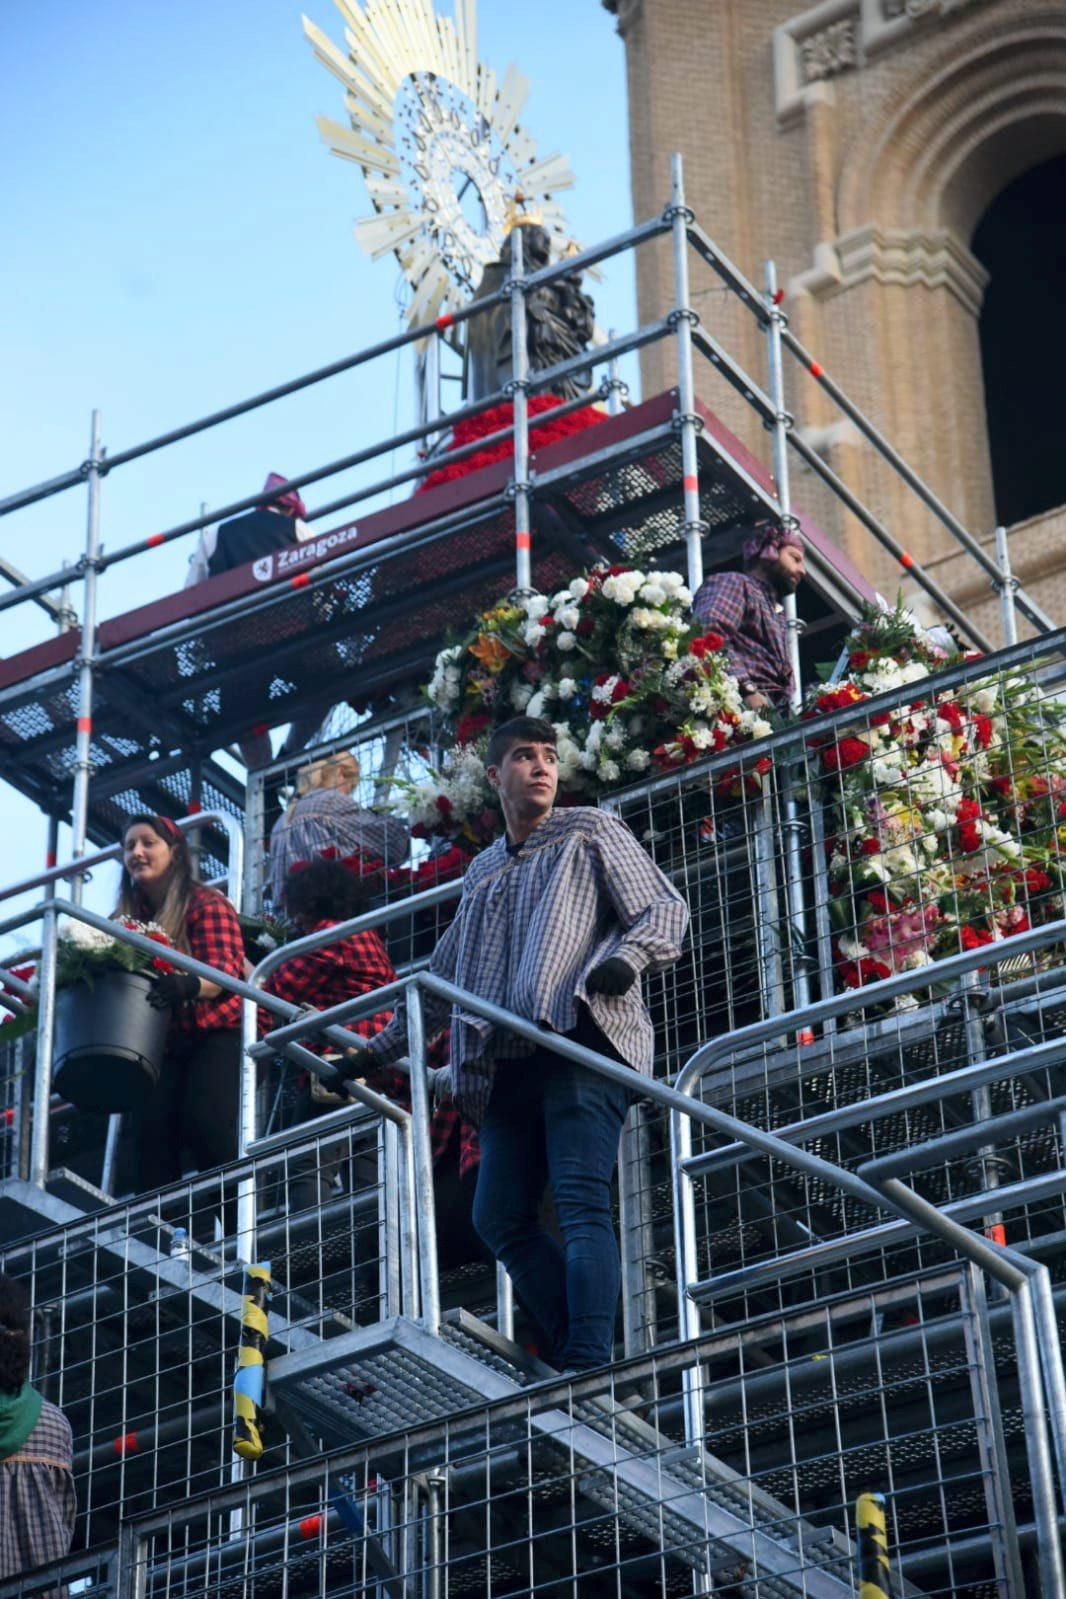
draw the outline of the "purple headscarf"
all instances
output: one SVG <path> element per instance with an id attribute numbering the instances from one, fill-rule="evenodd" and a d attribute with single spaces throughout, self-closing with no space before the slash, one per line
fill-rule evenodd
<path id="1" fill-rule="evenodd" d="M 799 534 L 794 530 L 771 525 L 754 532 L 743 544 L 743 559 L 746 566 L 750 566 L 760 559 L 770 561 L 775 561 L 785 547 L 792 547 L 802 551 L 803 543 Z"/>
<path id="2" fill-rule="evenodd" d="M 307 514 L 305 505 L 297 491 L 290 491 L 272 498 L 270 502 L 271 507 L 294 518 L 305 518 Z M 264 484 L 264 493 L 270 493 L 285 486 L 289 480 L 278 473 L 270 472 Z"/>

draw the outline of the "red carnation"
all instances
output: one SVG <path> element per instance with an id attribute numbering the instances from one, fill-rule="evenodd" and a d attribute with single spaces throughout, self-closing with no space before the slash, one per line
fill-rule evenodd
<path id="1" fill-rule="evenodd" d="M 709 654 L 716 653 L 722 649 L 725 639 L 719 634 L 712 631 L 692 641 L 689 647 L 690 654 L 702 660 Z"/>
<path id="2" fill-rule="evenodd" d="M 480 735 L 490 725 L 490 716 L 486 713 L 471 713 L 461 718 L 456 728 L 456 742 L 460 744 L 468 744 L 477 739 Z"/>
<path id="3" fill-rule="evenodd" d="M 860 848 L 860 854 L 868 856 L 879 854 L 881 850 L 881 845 L 879 839 L 873 838 L 868 838 L 861 841 Z"/>
<path id="4" fill-rule="evenodd" d="M 890 906 L 887 896 L 881 889 L 872 889 L 866 895 L 866 903 L 879 915 L 884 915 L 889 912 Z"/>
<path id="5" fill-rule="evenodd" d="M 447 818 L 452 813 L 453 807 L 452 803 L 446 795 L 441 794 L 437 796 L 435 801 L 436 807 L 443 817 Z"/>
<path id="6" fill-rule="evenodd" d="M 579 621 L 575 630 L 577 637 L 586 638 L 590 636 L 594 630 L 594 621 L 586 616 Z"/>
<path id="7" fill-rule="evenodd" d="M 1023 877 L 1024 885 L 1027 893 L 1032 896 L 1051 889 L 1052 884 L 1050 876 L 1040 868 L 1031 867 L 1024 870 Z"/>
<path id="8" fill-rule="evenodd" d="M 959 933 L 961 947 L 965 951 L 981 948 L 992 943 L 994 939 L 991 933 L 968 926 L 962 926 Z"/>
<path id="9" fill-rule="evenodd" d="M 846 736 L 833 745 L 824 750 L 822 754 L 823 764 L 826 770 L 832 772 L 850 769 L 866 760 L 869 753 L 867 745 L 858 738 Z"/>

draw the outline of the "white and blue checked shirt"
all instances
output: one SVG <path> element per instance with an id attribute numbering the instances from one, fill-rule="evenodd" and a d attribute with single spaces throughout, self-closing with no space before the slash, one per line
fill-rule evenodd
<path id="1" fill-rule="evenodd" d="M 629 1064 L 647 1076 L 653 1069 L 654 1033 L 638 980 L 623 996 L 586 993 L 587 973 L 610 957 L 619 956 L 640 973 L 664 968 L 678 959 L 688 922 L 686 903 L 622 823 L 598 809 L 582 807 L 555 811 L 533 831 L 519 852 L 511 852 L 502 838 L 478 855 L 468 869 L 456 917 L 431 956 L 430 970 L 486 1000 L 561 1034 L 578 1025 L 577 1001 L 583 999 L 600 1029 Z M 492 1023 L 456 1008 L 450 1021 L 453 1093 L 465 1116 L 479 1123 L 489 1099 L 496 1059 L 531 1054 L 535 1046 L 510 1035 L 497 1038 Z M 395 1060 L 407 1047 L 402 1004 L 387 1029 L 370 1042 L 370 1052 L 382 1061 Z M 425 996 L 427 1036 L 444 1026 L 449 1008 L 446 1002 Z"/>

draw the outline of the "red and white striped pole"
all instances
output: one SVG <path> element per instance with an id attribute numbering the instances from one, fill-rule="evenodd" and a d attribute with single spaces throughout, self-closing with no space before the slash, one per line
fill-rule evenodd
<path id="1" fill-rule="evenodd" d="M 72 802 L 72 859 L 78 862 L 86 853 L 89 792 L 92 770 L 93 675 L 96 655 L 96 632 L 100 510 L 100 469 L 102 458 L 100 439 L 100 413 L 95 409 L 92 413 L 90 453 L 83 469 L 88 480 L 88 504 L 86 550 L 84 560 L 84 597 L 78 679 L 78 705 L 75 773 Z M 76 904 L 81 904 L 83 887 L 80 876 L 71 880 L 71 899 Z"/>

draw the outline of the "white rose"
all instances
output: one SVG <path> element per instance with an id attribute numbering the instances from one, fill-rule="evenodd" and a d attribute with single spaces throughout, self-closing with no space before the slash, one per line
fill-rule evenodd
<path id="1" fill-rule="evenodd" d="M 567 677 L 562 677 L 557 686 L 557 694 L 559 699 L 563 701 L 568 700 L 577 692 L 577 682 L 573 678 Z"/>
<path id="2" fill-rule="evenodd" d="M 655 606 L 664 603 L 667 598 L 666 590 L 653 580 L 655 574 L 651 574 L 648 581 L 641 588 L 639 592 L 640 599 L 648 606 Z"/>
<path id="3" fill-rule="evenodd" d="M 903 684 L 915 682 L 925 678 L 929 675 L 928 669 L 923 663 L 912 661 L 903 664 L 900 668 L 899 675 Z"/>
<path id="4" fill-rule="evenodd" d="M 576 647 L 577 641 L 575 633 L 568 631 L 562 631 L 557 634 L 556 641 L 557 648 L 563 652 L 568 652 L 573 651 Z"/>
<path id="5" fill-rule="evenodd" d="M 577 600 L 581 600 L 589 592 L 589 584 L 587 580 L 579 577 L 572 580 L 569 586 L 569 593 Z"/>
<path id="6" fill-rule="evenodd" d="M 523 608 L 528 618 L 534 621 L 539 620 L 548 612 L 549 602 L 545 597 L 540 595 L 533 595 L 525 598 L 523 602 Z"/>
<path id="7" fill-rule="evenodd" d="M 535 647 L 544 637 L 545 629 L 539 622 L 529 621 L 522 630 L 523 642 L 530 648 Z"/>

